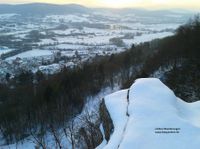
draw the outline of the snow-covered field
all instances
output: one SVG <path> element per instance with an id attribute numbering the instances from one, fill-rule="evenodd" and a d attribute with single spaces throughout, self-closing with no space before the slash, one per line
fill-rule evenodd
<path id="1" fill-rule="evenodd" d="M 107 107 L 113 121 L 114 127 L 114 132 L 111 136 L 111 138 L 108 143 L 104 145 L 104 147 L 101 146 L 102 149 L 130 149 L 134 148 L 139 149 L 177 149 L 187 149 L 189 148 L 194 149 L 198 149 L 200 145 L 200 102 L 191 103 L 187 103 L 175 96 L 173 92 L 159 80 L 154 78 L 139 79 L 131 86 L 127 97 L 127 90 L 122 91 L 106 96 L 105 101 Z"/>
<path id="2" fill-rule="evenodd" d="M 138 15 L 131 12 L 127 12 L 124 14 L 115 14 L 98 10 L 97 12 L 88 14 L 75 14 L 57 15 L 35 16 L 28 18 L 22 16 L 24 15 L 12 14 L 0 14 L 0 47 L 6 47 L 6 49 L 0 49 L 0 54 L 3 59 L 0 64 L 0 67 L 5 68 L 1 70 L 0 83 L 4 80 L 6 72 L 12 75 L 15 75 L 15 70 L 25 70 L 35 72 L 41 68 L 52 70 L 55 62 L 52 58 L 55 58 L 53 55 L 55 51 L 60 51 L 60 56 L 56 58 L 56 63 L 68 64 L 72 62 L 77 65 L 84 61 L 95 57 L 96 56 L 109 55 L 121 52 L 132 46 L 132 44 L 138 44 L 160 38 L 173 35 L 175 30 L 186 21 L 186 14 L 173 13 L 173 12 L 164 17 L 146 16 Z M 20 58 L 21 60 L 16 63 L 15 62 L 16 58 Z M 49 71 L 51 74 L 58 71 Z M 13 51 L 13 49 L 20 51 L 18 52 Z M 114 43 L 112 39 L 116 39 Z M 45 62 L 45 66 L 43 66 L 43 62 Z M 56 70 L 59 67 L 55 67 Z"/>
<path id="3" fill-rule="evenodd" d="M 48 56 L 53 54 L 52 51 L 48 50 L 43 50 L 35 49 L 33 50 L 24 52 L 11 57 L 7 58 L 7 60 L 13 60 L 17 58 L 18 57 L 19 58 L 23 58 L 21 59 L 25 58 L 29 58 L 38 57 L 40 56 L 40 57 L 44 56 Z"/>
<path id="4" fill-rule="evenodd" d="M 171 36 L 175 33 L 169 32 L 162 32 L 160 33 L 156 33 L 152 34 L 154 33 L 150 34 L 146 34 L 142 36 L 139 36 L 132 40 L 130 40 L 129 39 L 130 45 L 132 41 L 133 43 L 138 44 L 142 42 L 146 42 L 150 41 L 154 39 L 159 39 L 169 36 Z"/>

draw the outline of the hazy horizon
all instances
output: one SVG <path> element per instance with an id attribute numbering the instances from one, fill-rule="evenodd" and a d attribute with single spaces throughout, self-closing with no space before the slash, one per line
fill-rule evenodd
<path id="1" fill-rule="evenodd" d="M 88 7 L 110 8 L 135 8 L 154 9 L 181 9 L 196 10 L 200 9 L 200 1 L 196 0 L 189 0 L 191 1 L 185 0 L 180 1 L 166 0 L 57 0 L 56 2 L 53 0 L 1 0 L 0 4 L 19 4 L 36 3 L 40 3 L 59 4 L 79 4 Z"/>

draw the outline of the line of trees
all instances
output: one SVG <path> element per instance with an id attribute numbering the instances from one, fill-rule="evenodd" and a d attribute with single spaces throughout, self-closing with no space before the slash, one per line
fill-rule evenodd
<path id="1" fill-rule="evenodd" d="M 147 56 L 144 54 L 148 43 L 137 47 L 133 47 L 125 52 L 118 54 L 114 54 L 110 56 L 104 56 L 96 57 L 93 61 L 87 62 L 80 66 L 70 69 L 65 68 L 58 74 L 49 76 L 45 76 L 39 71 L 34 74 L 31 72 L 23 72 L 13 79 L 9 80 L 7 84 L 0 84 L 0 132 L 8 143 L 12 143 L 33 134 L 33 130 L 38 131 L 38 129 L 44 131 L 50 131 L 52 125 L 56 128 L 62 127 L 67 120 L 73 118 L 76 114 L 80 113 L 87 97 L 96 95 L 102 88 L 109 86 L 113 87 L 116 81 L 120 84 L 129 78 L 132 73 L 137 70 L 133 66 L 140 65 Z"/>

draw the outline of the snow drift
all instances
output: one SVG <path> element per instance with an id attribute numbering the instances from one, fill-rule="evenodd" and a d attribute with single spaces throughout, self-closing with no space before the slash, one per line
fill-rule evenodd
<path id="1" fill-rule="evenodd" d="M 125 90 L 114 93 L 105 97 L 105 103 L 114 125 L 114 131 L 109 141 L 105 145 L 105 140 L 103 146 L 102 144 L 96 148 L 110 149 L 156 149 L 177 149 L 187 149 L 189 148 L 194 149 L 198 149 L 200 145 L 200 102 L 191 103 L 187 103 L 176 97 L 172 91 L 159 80 L 154 78 L 150 78 L 146 79 L 139 79 L 133 84 L 129 90 Z"/>

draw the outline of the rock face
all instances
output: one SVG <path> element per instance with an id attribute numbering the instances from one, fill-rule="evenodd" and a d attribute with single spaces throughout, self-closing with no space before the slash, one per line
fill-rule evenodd
<path id="1" fill-rule="evenodd" d="M 85 148 L 90 149 L 93 149 L 100 145 L 104 139 L 104 137 L 107 142 L 109 141 L 112 133 L 113 133 L 114 129 L 113 121 L 112 120 L 105 103 L 105 100 L 103 99 L 99 107 L 99 119 L 95 123 L 88 121 L 87 120 L 87 125 L 79 130 L 79 134 L 80 134 L 83 141 L 85 145 L 84 149 Z M 104 133 L 105 134 L 103 138 L 103 136 L 102 132 L 100 129 L 100 124 L 102 124 Z"/>
<path id="2" fill-rule="evenodd" d="M 109 141 L 110 137 L 113 132 L 114 128 L 113 122 L 107 109 L 105 104 L 105 100 L 103 99 L 101 104 L 100 105 L 100 111 L 99 109 L 100 113 L 100 117 L 103 127 L 105 135 L 106 142 L 107 141 Z"/>

